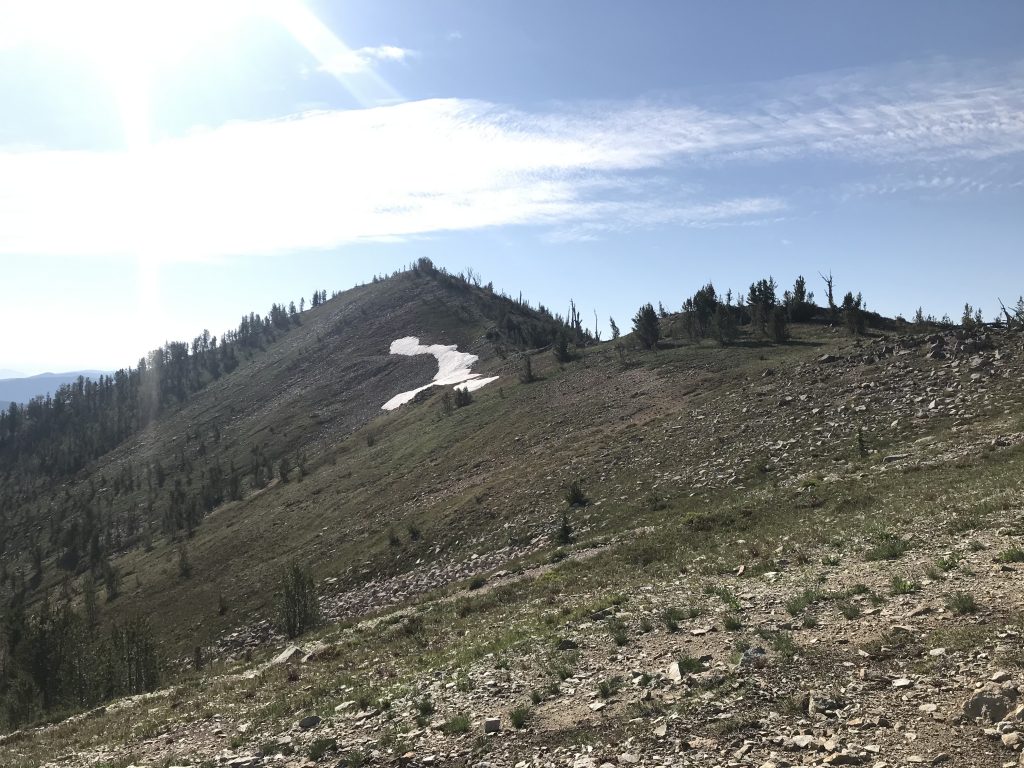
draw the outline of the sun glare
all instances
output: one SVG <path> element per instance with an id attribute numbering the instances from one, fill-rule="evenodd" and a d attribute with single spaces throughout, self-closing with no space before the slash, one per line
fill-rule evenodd
<path id="1" fill-rule="evenodd" d="M 3 21 L 3 38 L 10 42 L 40 45 L 83 54 L 97 60 L 131 56 L 136 58 L 123 64 L 142 64 L 173 59 L 204 39 L 241 19 L 264 11 L 269 3 L 237 0 L 178 0 L 158 2 L 150 0 L 0 0 L 0 15 Z"/>

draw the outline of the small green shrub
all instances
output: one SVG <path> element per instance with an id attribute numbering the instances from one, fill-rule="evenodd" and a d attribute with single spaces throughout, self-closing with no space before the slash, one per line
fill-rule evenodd
<path id="1" fill-rule="evenodd" d="M 518 729 L 522 729 L 526 727 L 532 715 L 530 707 L 523 705 L 519 705 L 510 712 L 510 721 L 514 728 Z"/>
<path id="2" fill-rule="evenodd" d="M 574 480 L 568 486 L 565 498 L 570 507 L 579 507 L 588 505 L 589 501 L 582 488 L 581 484 L 578 480 Z"/>
<path id="3" fill-rule="evenodd" d="M 898 559 L 910 549 L 909 543 L 897 536 L 891 533 L 885 532 L 877 536 L 873 547 L 866 551 L 864 555 L 865 560 L 870 561 L 893 560 Z"/>
<path id="4" fill-rule="evenodd" d="M 725 616 L 723 623 L 726 630 L 732 632 L 741 630 L 743 627 L 742 621 L 739 615 L 734 613 L 730 613 Z"/>
<path id="5" fill-rule="evenodd" d="M 471 726 L 470 718 L 464 714 L 459 714 L 450 718 L 443 726 L 443 731 L 447 734 L 460 734 L 468 732 Z"/>
<path id="6" fill-rule="evenodd" d="M 891 582 L 891 591 L 893 595 L 903 595 L 917 593 L 920 589 L 920 583 L 907 579 L 897 574 L 892 577 Z"/>
<path id="7" fill-rule="evenodd" d="M 679 632 L 679 622 L 688 619 L 694 619 L 700 616 L 701 612 L 699 608 L 693 607 L 688 608 L 670 608 L 665 610 L 662 614 L 662 620 L 669 632 Z"/>
<path id="8" fill-rule="evenodd" d="M 566 546 L 573 541 L 574 531 L 566 513 L 563 513 L 559 527 L 556 533 L 556 543 L 562 546 Z"/>
<path id="9" fill-rule="evenodd" d="M 487 578 L 481 575 L 477 575 L 472 578 L 469 584 L 469 590 L 474 591 L 482 588 L 487 582 Z"/>
<path id="10" fill-rule="evenodd" d="M 598 687 L 598 692 L 601 697 L 606 699 L 609 698 L 619 691 L 622 685 L 622 677 L 616 676 L 611 678 L 600 681 Z"/>
<path id="11" fill-rule="evenodd" d="M 335 739 L 331 738 L 322 738 L 314 741 L 310 746 L 308 752 L 309 758 L 314 761 L 318 761 L 322 758 L 329 752 L 334 752 L 337 748 L 337 743 Z"/>
<path id="12" fill-rule="evenodd" d="M 847 620 L 854 620 L 860 617 L 862 612 L 859 606 L 855 603 L 848 601 L 843 601 L 839 603 L 839 610 Z"/>
<path id="13" fill-rule="evenodd" d="M 616 617 L 614 617 L 608 621 L 608 629 L 616 645 L 620 647 L 627 645 L 629 640 L 628 629 L 627 625 Z"/>
<path id="14" fill-rule="evenodd" d="M 420 716 L 425 718 L 429 717 L 435 713 L 435 705 L 429 696 L 424 696 L 417 704 L 417 710 Z"/>
<path id="15" fill-rule="evenodd" d="M 1000 552 L 996 559 L 1001 563 L 1020 563 L 1024 562 L 1024 550 L 1015 545 Z"/>
<path id="16" fill-rule="evenodd" d="M 973 595 L 967 592 L 962 591 L 953 593 L 947 598 L 946 605 L 950 610 L 959 615 L 964 615 L 976 613 L 979 608 Z"/>
<path id="17" fill-rule="evenodd" d="M 791 634 L 787 632 L 778 632 L 773 639 L 773 648 L 782 658 L 791 659 L 798 654 L 799 649 Z"/>
<path id="18" fill-rule="evenodd" d="M 698 658 L 686 655 L 677 659 L 677 663 L 682 674 L 692 674 L 699 673 L 704 671 L 704 666 L 700 659 Z"/>

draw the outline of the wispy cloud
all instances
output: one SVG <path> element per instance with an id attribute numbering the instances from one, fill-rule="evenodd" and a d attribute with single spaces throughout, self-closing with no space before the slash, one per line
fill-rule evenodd
<path id="1" fill-rule="evenodd" d="M 379 62 L 404 62 L 416 55 L 416 51 L 391 45 L 382 45 L 348 50 L 336 54 L 318 67 L 319 71 L 338 77 L 362 73 L 374 67 Z"/>
<path id="2" fill-rule="evenodd" d="M 898 88 L 881 86 L 865 75 L 776 85 L 736 106 L 636 102 L 562 106 L 529 112 L 480 101 L 440 99 L 349 111 L 313 111 L 277 120 L 233 123 L 160 143 L 141 154 L 0 149 L 0 254 L 147 254 L 168 259 L 330 248 L 366 239 L 390 240 L 432 233 L 517 225 L 539 226 L 552 238 L 587 239 L 611 232 L 662 226 L 701 227 L 756 224 L 794 213 L 794 202 L 786 192 L 789 163 L 811 160 L 834 165 L 830 193 L 872 194 L 871 184 L 851 187 L 842 169 L 857 168 L 854 178 L 882 175 L 875 192 L 950 187 L 979 192 L 955 180 L 984 175 L 964 172 L 997 162 L 1017 172 L 1024 147 L 1024 68 L 906 81 Z M 401 49 L 362 49 L 366 56 L 401 61 Z M 941 159 L 943 171 L 930 170 Z"/>

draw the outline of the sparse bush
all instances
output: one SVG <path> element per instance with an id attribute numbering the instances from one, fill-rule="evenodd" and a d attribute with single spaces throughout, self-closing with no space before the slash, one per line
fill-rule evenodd
<path id="1" fill-rule="evenodd" d="M 687 609 L 677 608 L 670 608 L 665 610 L 662 614 L 662 620 L 668 631 L 674 633 L 680 630 L 679 621 L 697 618 L 700 614 L 699 608 L 692 607 Z"/>
<path id="2" fill-rule="evenodd" d="M 739 615 L 735 613 L 730 613 L 725 616 L 723 622 L 724 626 L 727 631 L 733 632 L 741 630 L 743 627 L 742 621 Z"/>
<path id="3" fill-rule="evenodd" d="M 561 363 L 566 363 L 571 361 L 573 356 L 569 348 L 569 340 L 568 335 L 564 329 L 560 329 L 553 346 L 553 354 L 557 361 Z"/>
<path id="4" fill-rule="evenodd" d="M 1000 552 L 996 559 L 999 563 L 1020 563 L 1024 562 L 1024 550 L 1015 545 Z"/>
<path id="5" fill-rule="evenodd" d="M 704 671 L 704 666 L 700 659 L 689 655 L 685 655 L 678 658 L 677 663 L 681 674 L 692 674 L 699 673 Z"/>
<path id="6" fill-rule="evenodd" d="M 487 582 L 487 578 L 481 575 L 475 575 L 471 580 L 469 584 L 469 590 L 473 591 L 481 589 Z"/>
<path id="7" fill-rule="evenodd" d="M 961 591 L 949 595 L 946 602 L 947 608 L 959 615 L 965 615 L 977 613 L 978 606 L 974 597 L 971 593 Z"/>
<path id="8" fill-rule="evenodd" d="M 570 507 L 577 507 L 586 506 L 589 502 L 582 488 L 581 484 L 578 480 L 574 480 L 569 485 L 566 492 L 566 500 Z"/>
<path id="9" fill-rule="evenodd" d="M 536 378 L 533 372 L 531 356 L 527 354 L 523 356 L 522 370 L 519 378 L 522 383 L 527 384 L 534 382 Z"/>
<path id="10" fill-rule="evenodd" d="M 277 625 L 288 638 L 294 638 L 310 630 L 320 623 L 320 610 L 316 586 L 311 572 L 300 565 L 297 561 L 293 561 L 280 575 L 277 605 Z"/>
<path id="11" fill-rule="evenodd" d="M 724 586 L 720 587 L 713 587 L 708 590 L 708 593 L 718 596 L 729 609 L 735 611 L 739 610 L 741 606 L 738 600 L 732 591 L 727 587 Z"/>
<path id="12" fill-rule="evenodd" d="M 601 698 L 609 698 L 619 691 L 623 682 L 621 677 L 617 676 L 611 678 L 599 681 L 598 692 Z"/>
<path id="13" fill-rule="evenodd" d="M 799 594 L 787 600 L 785 606 L 788 613 L 793 616 L 796 616 L 803 612 L 806 608 L 821 601 L 826 596 L 815 588 L 808 588 Z"/>
<path id="14" fill-rule="evenodd" d="M 443 726 L 443 731 L 449 735 L 466 733 L 470 730 L 471 724 L 470 718 L 465 714 L 459 714 L 450 718 Z"/>
<path id="15" fill-rule="evenodd" d="M 616 617 L 614 617 L 608 621 L 608 628 L 615 644 L 620 647 L 627 645 L 629 640 L 628 629 L 625 623 Z"/>
<path id="16" fill-rule="evenodd" d="M 778 632 L 773 639 L 773 648 L 781 656 L 786 659 L 792 659 L 800 651 L 791 634 L 787 632 Z"/>
<path id="17" fill-rule="evenodd" d="M 898 559 L 910 549 L 909 543 L 892 533 L 885 532 L 878 535 L 875 540 L 875 545 L 865 553 L 864 558 L 869 561 L 892 560 Z"/>
<path id="18" fill-rule="evenodd" d="M 920 588 L 920 584 L 916 582 L 903 577 L 897 574 L 892 577 L 891 582 L 891 590 L 893 595 L 902 595 L 916 593 Z"/>
<path id="19" fill-rule="evenodd" d="M 428 717 L 434 714 L 435 710 L 435 706 L 432 700 L 429 696 L 424 696 L 417 704 L 417 710 L 420 716 L 424 717 Z"/>
<path id="20" fill-rule="evenodd" d="M 322 738 L 314 741 L 310 746 L 308 752 L 309 758 L 314 761 L 318 761 L 328 754 L 328 752 L 333 752 L 337 750 L 337 743 L 335 739 L 331 738 Z"/>
<path id="21" fill-rule="evenodd" d="M 572 542 L 574 531 L 566 513 L 563 513 L 560 525 L 556 534 L 556 543 L 562 546 L 566 546 Z"/>
<path id="22" fill-rule="evenodd" d="M 861 609 L 857 604 L 849 601 L 844 601 L 839 603 L 839 609 L 846 619 L 851 620 L 858 619 L 861 615 Z"/>
<path id="23" fill-rule="evenodd" d="M 182 578 L 190 578 L 192 574 L 192 567 L 188 555 L 188 551 L 186 546 L 183 543 L 178 549 L 178 575 Z"/>
<path id="24" fill-rule="evenodd" d="M 522 729 L 526 727 L 531 717 L 532 713 L 530 707 L 523 705 L 519 705 L 510 712 L 510 721 L 514 728 L 518 729 Z"/>

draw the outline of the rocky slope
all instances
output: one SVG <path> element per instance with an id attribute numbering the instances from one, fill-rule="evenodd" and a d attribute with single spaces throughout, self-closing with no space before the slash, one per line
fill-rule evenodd
<path id="1" fill-rule="evenodd" d="M 465 516 L 443 539 L 403 543 L 389 553 L 393 568 L 318 570 L 328 626 L 291 648 L 267 623 L 254 619 L 222 633 L 207 649 L 208 667 L 163 690 L 59 723 L 4 736 L 0 748 L 10 765 L 439 765 L 552 766 L 653 765 L 745 766 L 826 765 L 1018 765 L 1024 734 L 1024 658 L 1021 648 L 1024 553 L 1024 344 L 1014 333 L 890 335 L 855 342 L 837 331 L 808 329 L 786 348 L 720 350 L 709 346 L 621 359 L 610 345 L 562 368 L 538 355 L 539 383 L 519 385 L 510 362 L 503 390 L 485 394 L 453 418 L 505 426 L 502 408 L 529 414 L 507 432 L 488 436 L 501 448 L 464 457 L 411 485 L 391 515 L 403 521 L 403 508 L 459 508 Z M 417 423 L 435 406 L 429 397 L 380 428 L 385 438 Z M 573 478 L 583 478 L 590 505 L 568 510 L 561 491 Z M 563 511 L 575 530 L 568 544 L 556 541 Z M 328 465 L 304 480 L 306 495 L 323 485 Z"/>

